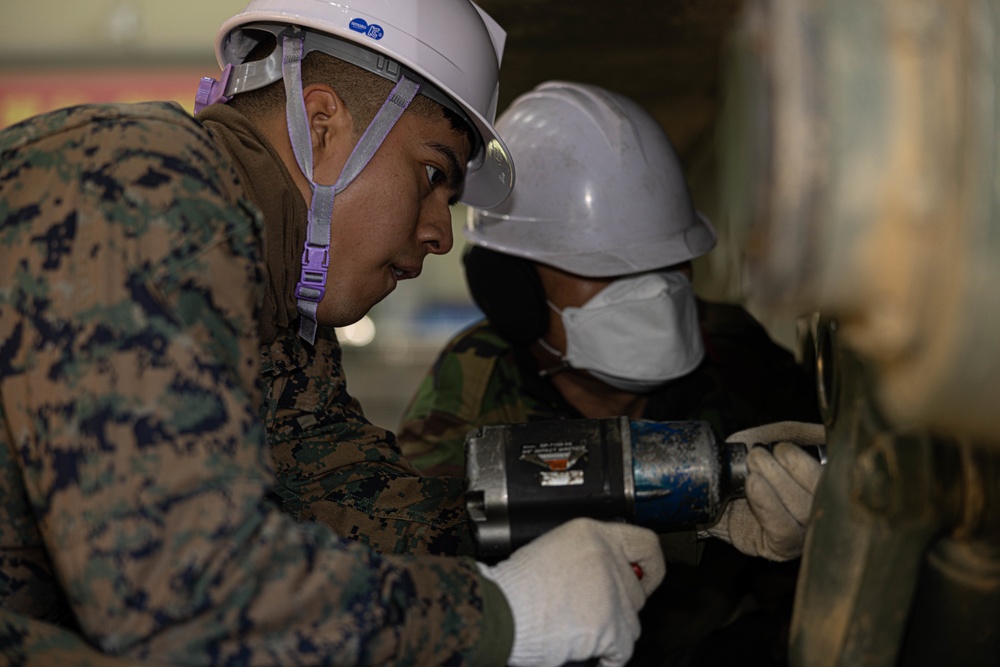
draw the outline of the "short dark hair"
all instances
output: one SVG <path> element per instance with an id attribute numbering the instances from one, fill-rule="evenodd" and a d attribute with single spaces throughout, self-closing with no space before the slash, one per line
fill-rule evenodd
<path id="1" fill-rule="evenodd" d="M 391 81 L 357 66 L 318 51 L 310 51 L 303 60 L 301 67 L 303 88 L 316 83 L 324 83 L 333 86 L 354 120 L 354 133 L 357 138 L 368 126 L 389 95 L 394 85 Z M 239 94 L 233 97 L 228 104 L 251 119 L 265 118 L 285 108 L 285 93 L 283 80 L 279 80 L 260 89 Z M 467 134 L 471 145 L 476 145 L 474 130 L 454 112 L 422 95 L 418 95 L 407 109 L 424 118 L 433 119 L 446 118 L 455 132 Z M 277 46 L 277 41 L 273 34 L 261 31 L 261 40 L 248 55 L 244 62 L 261 60 L 269 56 Z"/>

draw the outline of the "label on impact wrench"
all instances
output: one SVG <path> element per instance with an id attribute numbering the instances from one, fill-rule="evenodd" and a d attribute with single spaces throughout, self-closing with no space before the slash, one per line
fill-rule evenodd
<path id="1" fill-rule="evenodd" d="M 545 470 L 539 473 L 539 478 L 541 486 L 559 486 L 580 485 L 584 483 L 584 470 L 573 470 L 574 466 L 587 456 L 587 444 L 570 441 L 555 442 L 528 443 L 522 444 L 519 459 L 537 465 Z"/>

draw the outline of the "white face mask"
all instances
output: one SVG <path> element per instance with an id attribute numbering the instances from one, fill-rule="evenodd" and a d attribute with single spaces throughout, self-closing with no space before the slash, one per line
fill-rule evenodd
<path id="1" fill-rule="evenodd" d="M 563 360 L 572 367 L 586 370 L 607 384 L 625 391 L 643 393 L 694 370 L 704 357 L 695 298 L 690 282 L 680 271 L 644 274 L 615 281 L 599 292 L 581 307 L 567 307 L 561 311 L 549 302 L 548 306 L 561 315 L 566 334 L 567 346 Z M 552 349 L 545 341 L 540 341 L 545 348 Z"/>

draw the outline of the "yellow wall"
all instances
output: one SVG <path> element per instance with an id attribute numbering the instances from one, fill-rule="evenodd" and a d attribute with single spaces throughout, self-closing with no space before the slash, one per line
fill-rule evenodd
<path id="1" fill-rule="evenodd" d="M 161 58 L 185 60 L 212 60 L 214 36 L 221 23 L 246 5 L 246 0 L 0 0 L 0 64 L 28 61 L 66 61 L 71 63 L 90 58 L 111 59 L 125 64 L 138 58 Z"/>
<path id="2" fill-rule="evenodd" d="M 87 102 L 131 102 L 151 100 L 173 100 L 192 112 L 194 94 L 201 76 L 216 76 L 218 69 L 214 54 L 215 34 L 223 21 L 246 6 L 246 0 L 4 0 L 0 0 L 0 128 L 44 111 Z"/>

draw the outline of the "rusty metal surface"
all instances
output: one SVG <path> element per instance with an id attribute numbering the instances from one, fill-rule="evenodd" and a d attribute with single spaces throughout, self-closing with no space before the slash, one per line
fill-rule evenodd
<path id="1" fill-rule="evenodd" d="M 730 86 L 742 102 L 725 113 L 729 144 L 725 199 L 731 199 L 737 235 L 745 241 L 754 299 L 768 308 L 793 314 L 818 308 L 837 315 L 845 340 L 875 370 L 877 395 L 889 419 L 898 426 L 930 429 L 938 434 L 966 436 L 987 446 L 1000 447 L 1000 333 L 1000 230 L 997 87 L 1000 70 L 1000 8 L 989 0 L 753 0 L 740 24 Z"/>
<path id="2" fill-rule="evenodd" d="M 963 440 L 931 436 L 928 432 L 899 430 L 886 420 L 873 393 L 873 370 L 842 344 L 836 320 L 816 317 L 804 331 L 803 348 L 816 346 L 811 358 L 819 361 L 818 381 L 826 390 L 822 413 L 828 429 L 829 461 L 815 498 L 798 587 L 791 639 L 790 660 L 795 667 L 878 667 L 953 664 L 987 667 L 1000 655 L 1000 453 Z"/>

